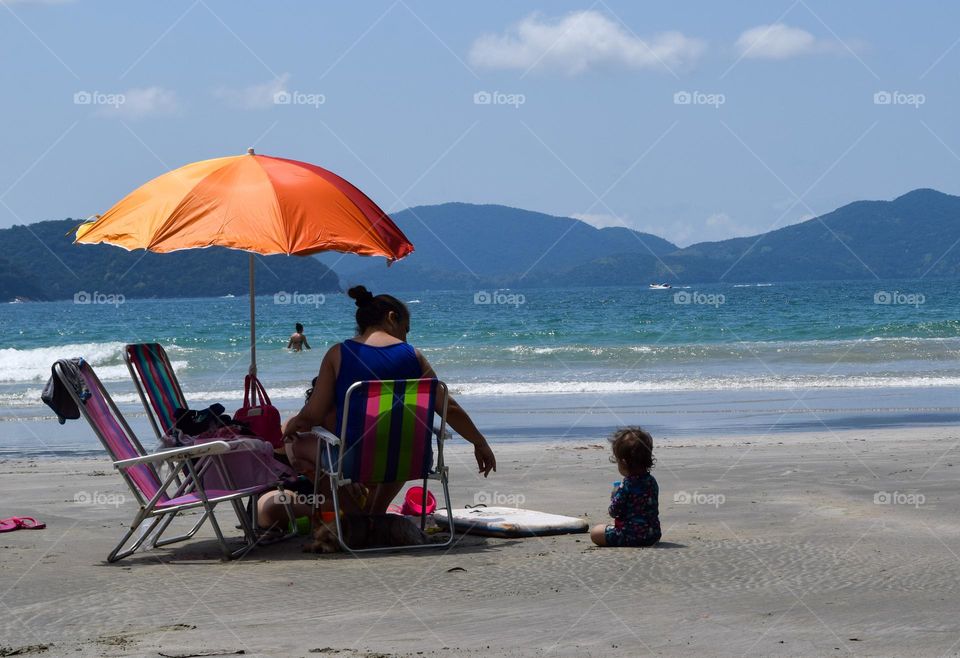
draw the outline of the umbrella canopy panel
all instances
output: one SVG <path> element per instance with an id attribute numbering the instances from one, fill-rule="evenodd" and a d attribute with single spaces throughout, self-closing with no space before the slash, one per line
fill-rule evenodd
<path id="1" fill-rule="evenodd" d="M 413 247 L 389 217 L 360 190 L 334 173 L 309 163 L 252 154 L 213 159 L 190 164 L 155 178 L 129 194 L 95 222 L 82 225 L 77 232 L 77 243 L 108 243 L 131 250 L 141 248 L 163 253 L 184 249 L 220 246 L 263 254 L 308 255 L 324 251 L 336 251 L 399 259 L 413 251 Z"/>
<path id="2" fill-rule="evenodd" d="M 76 242 L 87 244 L 107 243 L 130 250 L 141 249 L 162 253 L 186 249 L 220 246 L 250 252 L 251 373 L 256 375 L 254 280 L 253 253 L 268 255 L 281 254 L 305 256 L 327 250 L 370 256 L 383 256 L 392 261 L 408 255 L 414 248 L 388 215 L 354 185 L 326 169 L 303 162 L 255 154 L 251 148 L 246 155 L 218 158 L 193 163 L 161 175 L 136 189 L 96 220 L 78 227 Z"/>

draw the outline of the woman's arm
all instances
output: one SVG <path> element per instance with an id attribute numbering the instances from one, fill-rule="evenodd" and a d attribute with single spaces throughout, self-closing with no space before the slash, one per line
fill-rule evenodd
<path id="1" fill-rule="evenodd" d="M 479 472 L 483 473 L 485 477 L 492 471 L 496 472 L 496 458 L 485 438 L 476 426 L 468 414 L 457 402 L 452 395 L 447 394 L 447 421 L 454 430 L 474 446 Z M 436 378 L 436 373 L 425 357 L 417 350 L 417 355 L 421 365 L 423 378 Z M 443 400 L 438 392 L 437 407 L 442 408 Z"/>
<path id="2" fill-rule="evenodd" d="M 301 432 L 309 432 L 314 427 L 320 425 L 326 426 L 332 412 L 335 412 L 335 395 L 336 375 L 340 360 L 340 345 L 335 345 L 328 350 L 322 361 L 319 374 L 311 395 L 299 413 L 289 419 L 284 426 L 284 436 L 294 436 Z"/>
<path id="3" fill-rule="evenodd" d="M 311 348 L 309 344 L 305 335 L 303 337 L 303 344 L 305 348 L 305 349 L 310 350 Z"/>

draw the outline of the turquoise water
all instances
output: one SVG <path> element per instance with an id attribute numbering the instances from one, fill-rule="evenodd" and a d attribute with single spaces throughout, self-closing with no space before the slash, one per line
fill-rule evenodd
<path id="1" fill-rule="evenodd" d="M 662 418 L 664 431 L 692 432 L 704 427 L 729 431 L 756 430 L 795 401 L 790 413 L 806 413 L 795 399 L 823 399 L 822 416 L 859 416 L 864 426 L 878 416 L 951 419 L 956 410 L 960 368 L 960 302 L 955 281 L 884 281 L 700 286 L 670 290 L 639 288 L 549 289 L 425 292 L 404 295 L 412 314 L 410 342 L 421 348 L 454 392 L 472 403 L 500 432 L 541 436 L 544 425 L 555 435 L 591 416 L 598 402 L 616 401 L 633 418 Z M 249 356 L 248 300 L 244 298 L 176 300 L 125 300 L 93 295 L 89 304 L 68 302 L 5 304 L 0 312 L 0 419 L 39 422 L 46 415 L 37 400 L 55 358 L 85 356 L 123 407 L 136 415 L 139 406 L 121 357 L 125 342 L 159 341 L 166 347 L 189 399 L 196 407 L 216 400 L 236 407 Z M 327 347 L 353 333 L 353 305 L 345 295 L 317 295 L 300 291 L 285 297 L 258 297 L 258 361 L 261 378 L 280 407 L 295 410 Z M 283 349 L 295 322 L 303 322 L 313 350 L 300 355 Z M 687 404 L 699 409 L 695 418 L 675 420 Z M 556 410 L 582 410 L 558 424 Z M 766 419 L 754 427 L 746 418 Z M 604 418 L 595 427 L 610 425 Z"/>

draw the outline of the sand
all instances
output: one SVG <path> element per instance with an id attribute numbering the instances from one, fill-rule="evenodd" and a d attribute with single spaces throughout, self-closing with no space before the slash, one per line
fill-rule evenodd
<path id="1" fill-rule="evenodd" d="M 786 434 L 774 437 L 660 440 L 657 450 L 664 543 L 650 549 L 598 549 L 583 535 L 513 540 L 463 537 L 451 551 L 357 557 L 304 555 L 300 539 L 257 549 L 242 561 L 220 562 L 208 531 L 195 540 L 107 565 L 104 558 L 133 514 L 133 502 L 116 503 L 125 486 L 105 459 L 9 460 L 0 463 L 1 515 L 33 515 L 47 522 L 48 529 L 0 534 L 0 655 L 120 656 L 267 655 L 285 656 L 594 655 L 957 655 L 960 650 L 960 447 L 960 429 L 945 427 Z M 472 504 L 477 493 L 530 508 L 604 521 L 611 481 L 618 479 L 604 444 L 589 439 L 547 444 L 496 445 L 500 468 L 487 482 L 471 474 L 467 446 L 456 440 L 449 447 L 454 505 Z"/>

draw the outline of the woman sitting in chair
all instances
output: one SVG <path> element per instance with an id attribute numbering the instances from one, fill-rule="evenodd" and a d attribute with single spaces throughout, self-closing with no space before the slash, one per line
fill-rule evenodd
<path id="1" fill-rule="evenodd" d="M 410 312 L 404 304 L 392 296 L 384 294 L 375 296 L 362 286 L 355 286 L 347 294 L 356 301 L 357 336 L 331 347 L 323 358 L 318 377 L 306 403 L 299 413 L 288 420 L 284 427 L 285 450 L 293 468 L 313 479 L 316 468 L 317 445 L 318 437 L 310 432 L 314 426 L 321 426 L 334 433 L 338 431 L 347 389 L 358 381 L 436 378 L 433 369 L 424 356 L 405 341 L 410 327 Z M 497 467 L 494 453 L 467 413 L 448 395 L 447 420 L 450 426 L 473 445 L 479 470 L 485 477 Z M 349 485 L 340 502 L 346 511 L 384 514 L 390 503 L 403 487 L 403 482 L 376 485 L 368 492 L 360 485 Z M 278 491 L 260 497 L 259 524 L 264 527 L 286 524 L 287 517 Z M 307 505 L 293 505 L 297 516 L 309 514 L 312 509 Z"/>

